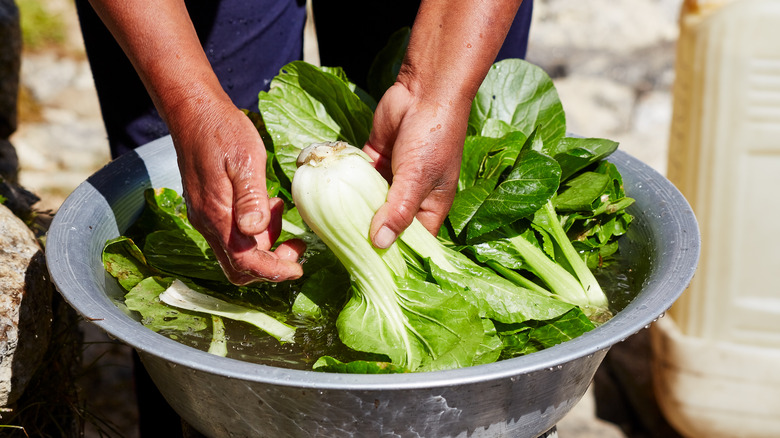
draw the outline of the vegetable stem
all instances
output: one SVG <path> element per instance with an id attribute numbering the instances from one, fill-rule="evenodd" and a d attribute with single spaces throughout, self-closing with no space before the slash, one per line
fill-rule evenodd
<path id="1" fill-rule="evenodd" d="M 574 272 L 581 285 L 585 297 L 584 307 L 590 308 L 591 312 L 585 313 L 600 313 L 608 310 L 608 302 L 607 298 L 595 277 L 585 262 L 573 246 L 565 231 L 561 225 L 551 199 L 539 211 L 544 215 L 548 230 L 552 235 L 562 253 Z"/>
<path id="2" fill-rule="evenodd" d="M 295 328 L 279 321 L 260 311 L 224 301 L 194 290 L 177 278 L 159 297 L 161 301 L 168 305 L 196 312 L 208 313 L 214 315 L 245 322 L 251 324 L 273 336 L 281 342 L 294 342 Z"/>

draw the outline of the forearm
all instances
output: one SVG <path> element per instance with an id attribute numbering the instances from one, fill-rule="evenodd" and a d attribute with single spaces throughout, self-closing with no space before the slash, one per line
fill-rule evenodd
<path id="1" fill-rule="evenodd" d="M 514 18 L 522 0 L 423 0 L 413 27 L 406 57 L 398 78 L 412 93 L 424 98 L 447 99 L 460 98 L 470 102 L 495 59 Z"/>
<path id="2" fill-rule="evenodd" d="M 214 102 L 229 102 L 204 53 L 183 1 L 179 0 L 127 0 L 123 1 L 109 0 L 90 0 L 93 7 L 114 36 L 134 66 L 162 117 L 173 131 L 176 125 L 182 125 L 202 108 Z"/>

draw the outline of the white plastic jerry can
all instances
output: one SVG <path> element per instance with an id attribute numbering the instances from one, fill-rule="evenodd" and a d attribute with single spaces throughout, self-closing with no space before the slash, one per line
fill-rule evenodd
<path id="1" fill-rule="evenodd" d="M 661 408 L 670 423 L 686 437 L 780 437 L 780 0 L 684 1 L 680 19 L 680 33 L 677 50 L 672 129 L 670 137 L 668 177 L 688 199 L 699 221 L 702 241 L 701 258 L 691 286 L 651 331 L 655 390 Z"/>

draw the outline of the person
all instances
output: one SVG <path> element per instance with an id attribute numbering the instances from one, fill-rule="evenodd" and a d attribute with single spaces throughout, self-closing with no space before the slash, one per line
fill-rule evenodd
<path id="1" fill-rule="evenodd" d="M 302 58 L 306 4 L 301 0 L 161 0 L 149 1 L 75 0 L 113 158 L 130 152 L 135 148 L 170 133 L 174 143 L 190 219 L 211 245 L 229 280 L 237 284 L 292 279 L 303 274 L 298 259 L 304 248 L 299 241 L 287 241 L 271 250 L 280 228 L 282 201 L 267 198 L 265 179 L 265 147 L 254 125 L 239 109 L 256 109 L 259 94 L 286 63 Z M 376 2 L 362 0 L 312 1 L 322 65 L 342 66 L 350 79 L 362 87 L 370 62 L 392 33 L 404 26 L 412 26 L 408 52 L 397 81 L 378 103 L 368 144 L 360 146 L 375 159 L 376 167 L 392 182 L 387 202 L 376 214 L 369 233 L 376 247 L 387 247 L 415 216 L 432 232 L 436 232 L 446 217 L 454 195 L 471 101 L 490 66 L 497 59 L 525 56 L 533 0 L 439 0 Z M 141 436 L 195 436 L 189 426 L 170 421 L 177 416 L 164 401 L 134 353 L 134 375 Z"/>
<path id="2" fill-rule="evenodd" d="M 281 226 L 282 200 L 267 197 L 265 182 L 265 147 L 255 127 L 238 108 L 255 108 L 258 94 L 285 63 L 301 58 L 306 7 L 300 0 L 222 1 L 172 0 L 140 1 L 76 0 L 79 17 L 113 155 L 120 155 L 170 132 L 174 144 L 190 220 L 209 242 L 229 280 L 236 284 L 293 279 L 303 274 L 298 259 L 305 247 L 299 240 L 284 241 L 272 250 Z M 378 102 L 368 144 L 360 145 L 375 161 L 376 168 L 392 182 L 386 204 L 376 212 L 369 236 L 376 247 L 386 249 L 416 216 L 431 233 L 436 233 L 446 216 L 454 196 L 471 102 L 492 63 L 504 52 L 503 57 L 521 57 L 525 54 L 531 0 L 472 1 L 426 0 L 419 2 L 323 2 L 313 1 L 323 64 L 338 62 L 339 52 L 345 64 L 360 58 L 371 60 L 376 52 L 352 51 L 349 45 L 386 39 L 392 29 L 372 38 L 372 31 L 413 17 L 409 46 L 396 82 Z M 511 45 L 503 42 L 513 31 L 517 36 Z"/>

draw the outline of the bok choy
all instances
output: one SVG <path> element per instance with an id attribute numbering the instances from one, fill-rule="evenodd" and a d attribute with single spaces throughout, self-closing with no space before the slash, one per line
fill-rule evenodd
<path id="1" fill-rule="evenodd" d="M 618 311 L 611 292 L 595 279 L 616 259 L 619 237 L 625 233 L 633 218 L 626 210 L 633 202 L 624 191 L 619 170 L 606 159 L 618 146 L 608 139 L 567 137 L 564 110 L 550 79 L 540 68 L 521 60 L 503 60 L 492 67 L 473 102 L 455 200 L 438 236 L 433 236 L 415 220 L 389 249 L 379 250 L 372 245 L 367 232 L 374 213 L 385 201 L 388 185 L 358 147 L 366 143 L 376 102 L 350 82 L 340 68 L 317 67 L 298 61 L 286 65 L 259 98 L 259 113 L 248 112 L 266 144 L 268 194 L 285 200 L 281 240 L 296 237 L 307 241 L 303 278 L 289 282 L 231 286 L 201 234 L 188 222 L 185 201 L 171 189 L 149 189 L 145 194 L 147 207 L 126 235 L 106 242 L 103 253 L 105 267 L 126 293 L 120 305 L 151 329 L 175 338 L 201 337 L 213 347 L 228 344 L 227 355 L 279 366 L 347 373 L 386 373 L 439 370 L 488 363 L 549 348 L 589 331 Z M 235 333 L 248 324 L 227 320 L 236 318 L 235 308 L 265 315 L 259 330 Z M 198 308 L 169 298 L 184 284 L 198 295 Z M 261 345 L 256 353 L 234 350 L 251 338 Z M 377 99 L 391 81 L 384 79 L 371 90 Z"/>

